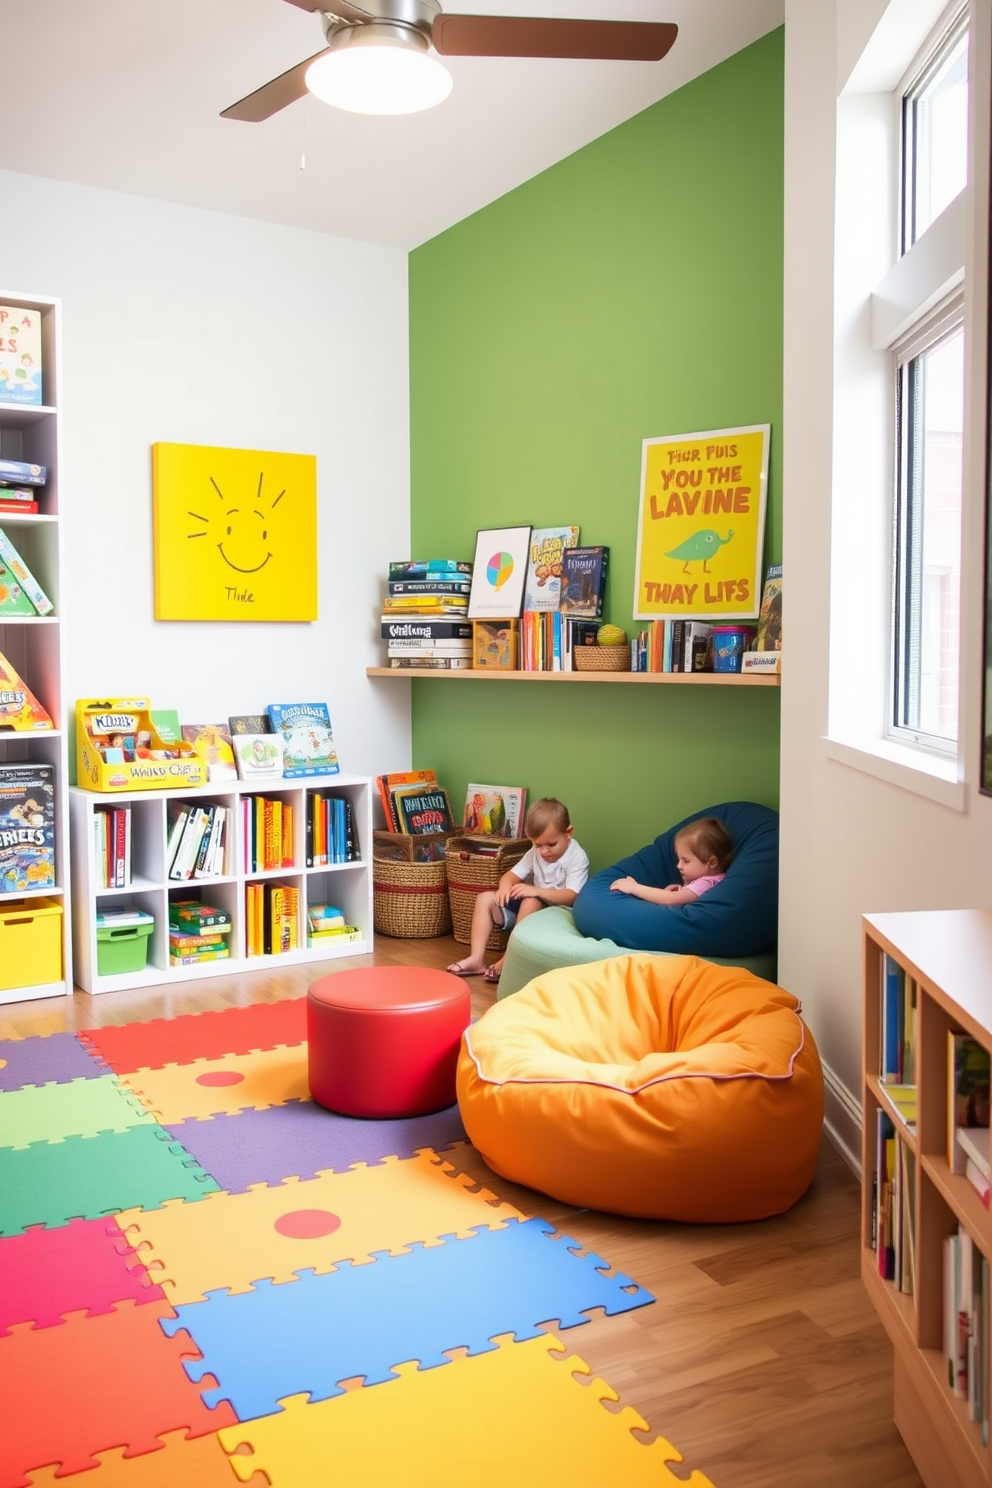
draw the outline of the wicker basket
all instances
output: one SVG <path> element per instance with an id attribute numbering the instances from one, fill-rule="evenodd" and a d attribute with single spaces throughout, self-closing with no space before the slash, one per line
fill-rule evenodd
<path id="1" fill-rule="evenodd" d="M 574 669 L 580 671 L 618 671 L 625 672 L 630 670 L 630 648 L 628 644 L 614 645 L 577 646 L 573 653 Z"/>
<path id="2" fill-rule="evenodd" d="M 479 892 L 496 888 L 502 875 L 517 864 L 531 845 L 527 838 L 502 839 L 491 836 L 462 836 L 449 839 L 446 848 L 448 891 L 455 940 L 462 944 L 470 944 L 473 911 Z M 494 926 L 485 947 L 493 951 L 504 951 L 509 937 L 508 933 Z M 498 851 L 493 855 L 479 853 L 480 844 L 491 847 L 498 844 Z"/>
<path id="3" fill-rule="evenodd" d="M 373 831 L 373 857 L 381 861 L 389 860 L 408 863 L 443 862 L 445 855 L 445 845 L 453 832 L 421 834 L 404 834 L 378 829 Z"/>
<path id="4" fill-rule="evenodd" d="M 452 923 L 447 887 L 447 866 L 445 860 L 429 862 L 408 862 L 379 858 L 377 850 L 373 858 L 374 928 L 377 933 L 396 938 L 426 938 L 443 936 L 451 933 Z"/>

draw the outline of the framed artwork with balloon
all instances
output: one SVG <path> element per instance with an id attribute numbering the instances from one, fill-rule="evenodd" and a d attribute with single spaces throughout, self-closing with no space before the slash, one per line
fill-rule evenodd
<path id="1" fill-rule="evenodd" d="M 762 424 L 643 440 L 633 614 L 635 620 L 668 617 L 716 622 L 758 617 L 761 599 L 770 435 L 770 424 Z"/>
<path id="2" fill-rule="evenodd" d="M 520 615 L 525 581 L 527 575 L 531 532 L 531 526 L 478 530 L 467 614 L 467 619 L 510 619 Z"/>

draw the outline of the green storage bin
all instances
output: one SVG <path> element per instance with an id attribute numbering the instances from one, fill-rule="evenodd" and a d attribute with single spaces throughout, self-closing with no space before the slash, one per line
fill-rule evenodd
<path id="1" fill-rule="evenodd" d="M 97 927 L 97 954 L 98 974 L 104 976 L 144 970 L 147 960 L 148 939 L 154 928 L 153 919 L 133 925 Z"/>

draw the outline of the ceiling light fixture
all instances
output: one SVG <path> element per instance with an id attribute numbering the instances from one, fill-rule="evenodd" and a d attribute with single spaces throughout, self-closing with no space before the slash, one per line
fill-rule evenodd
<path id="1" fill-rule="evenodd" d="M 358 25 L 335 26 L 327 35 L 329 50 L 317 58 L 305 72 L 306 88 L 318 99 L 337 108 L 362 114 L 397 115 L 423 111 L 439 104 L 450 94 L 454 80 L 442 63 L 429 54 L 429 38 L 410 25 L 385 22 L 375 22 Z"/>

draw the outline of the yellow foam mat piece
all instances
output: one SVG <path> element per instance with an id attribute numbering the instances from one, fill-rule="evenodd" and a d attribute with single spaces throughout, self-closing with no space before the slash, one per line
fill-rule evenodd
<path id="1" fill-rule="evenodd" d="M 619 1401 L 617 1395 L 555 1337 L 546 1335 L 519 1344 L 504 1336 L 493 1351 L 420 1372 L 414 1362 L 397 1365 L 398 1379 L 314 1403 L 299 1394 L 281 1402 L 281 1412 L 219 1431 L 221 1445 L 232 1454 L 247 1443 L 252 1453 L 231 1456 L 231 1464 L 242 1483 L 261 1468 L 274 1488 L 326 1488 L 331 1482 L 346 1488 L 381 1488 L 392 1483 L 412 1488 L 505 1488 L 506 1482 L 571 1482 L 583 1484 L 620 1484 L 628 1488 L 714 1488 L 710 1479 L 696 1469 L 688 1476 L 675 1476 L 666 1464 L 683 1462 L 681 1454 L 661 1436 L 645 1445 L 630 1433 L 648 1429 L 642 1417 L 629 1407 L 615 1413 L 602 1404 Z M 580 1374 L 588 1383 L 578 1383 L 572 1373 Z"/>
<path id="2" fill-rule="evenodd" d="M 374 1252 L 404 1253 L 413 1244 L 440 1245 L 440 1235 L 470 1238 L 474 1227 L 503 1228 L 508 1220 L 522 1220 L 525 1216 L 487 1190 L 471 1191 L 475 1181 L 426 1148 L 411 1158 L 388 1158 L 378 1165 L 357 1164 L 343 1172 L 326 1172 L 309 1179 L 290 1178 L 275 1186 L 254 1185 L 242 1194 L 213 1193 L 194 1204 L 169 1200 L 156 1210 L 131 1209 L 116 1216 L 117 1222 L 173 1305 L 202 1300 L 208 1290 L 227 1287 L 233 1292 L 247 1292 L 257 1280 L 291 1281 L 296 1270 L 329 1271 L 337 1261 L 367 1262 Z"/>
<path id="3" fill-rule="evenodd" d="M 172 1124 L 187 1119 L 234 1113 L 243 1109 L 262 1109 L 282 1104 L 292 1099 L 309 1101 L 307 1043 L 297 1045 L 172 1065 L 157 1070 L 146 1069 L 120 1077 L 122 1083 L 131 1089 L 161 1124 Z"/>

